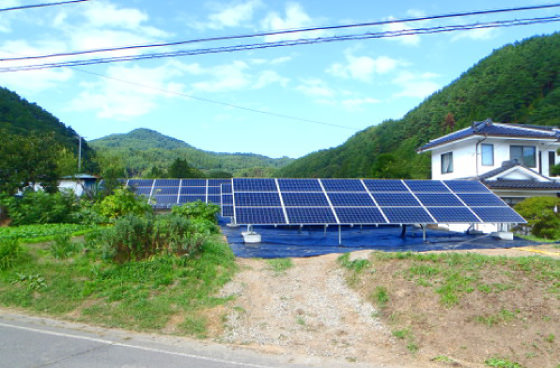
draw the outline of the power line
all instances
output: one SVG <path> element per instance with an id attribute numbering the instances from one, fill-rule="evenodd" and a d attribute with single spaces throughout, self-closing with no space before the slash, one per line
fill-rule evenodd
<path id="1" fill-rule="evenodd" d="M 133 45 L 110 48 L 104 48 L 69 52 L 10 58 L 0 58 L 0 61 L 11 61 L 28 60 L 81 55 L 108 52 L 174 46 L 205 42 L 224 41 L 236 39 L 242 39 L 260 37 L 274 36 L 297 33 L 301 33 L 365 27 L 380 26 L 392 24 L 407 23 L 439 19 L 452 18 L 500 13 L 534 10 L 540 10 L 549 8 L 560 7 L 560 3 L 531 6 L 486 10 L 452 13 L 420 17 L 409 18 L 359 23 L 340 25 L 317 27 L 293 29 L 249 34 L 226 36 L 215 37 L 178 41 L 163 43 L 156 43 L 140 45 Z M 66 1 L 65 3 L 84 1 L 89 1 L 87 0 Z"/>
<path id="2" fill-rule="evenodd" d="M 295 116 L 262 110 L 215 100 L 200 97 L 181 92 L 168 90 L 166 89 L 148 85 L 132 81 L 126 80 L 76 68 L 72 68 L 75 70 L 100 77 L 106 79 L 139 87 L 174 95 L 180 96 L 199 101 L 236 109 L 285 119 L 302 122 L 315 124 L 325 126 L 340 128 L 355 131 L 360 128 L 355 127 L 351 127 L 333 123 L 303 118 Z"/>
<path id="3" fill-rule="evenodd" d="M 260 49 L 314 44 L 332 42 L 410 36 L 490 28 L 509 27 L 556 22 L 560 21 L 560 15 L 547 17 L 506 20 L 458 25 L 439 26 L 391 31 L 373 32 L 326 37 L 322 37 L 249 44 L 175 51 L 171 52 L 121 56 L 113 57 L 76 60 L 0 68 L 0 72 L 13 72 L 89 65 L 141 60 L 210 54 L 235 52 Z"/>
<path id="4" fill-rule="evenodd" d="M 91 0 L 69 0 L 71 1 L 66 1 L 50 3 L 41 3 L 26 5 L 14 7 L 0 9 L 0 12 L 4 12 L 8 11 L 19 10 L 34 8 L 38 8 L 54 6 L 70 4 L 75 3 L 85 2 Z"/>

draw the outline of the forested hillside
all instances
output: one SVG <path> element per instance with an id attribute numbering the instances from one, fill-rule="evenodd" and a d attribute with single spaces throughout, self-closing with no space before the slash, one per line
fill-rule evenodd
<path id="1" fill-rule="evenodd" d="M 276 173 L 276 169 L 285 165 L 294 160 L 289 158 L 274 159 L 260 155 L 244 153 L 218 153 L 205 151 L 197 149 L 180 140 L 166 136 L 155 131 L 147 129 L 136 129 L 126 134 L 114 134 L 89 142 L 100 154 L 113 156 L 123 161 L 122 165 L 127 168 L 128 176 L 156 176 L 171 165 L 175 159 L 185 159 L 189 165 L 204 172 L 206 175 L 223 176 L 227 174 L 238 176 L 270 176 Z"/>
<path id="2" fill-rule="evenodd" d="M 295 161 L 279 171 L 279 175 L 286 177 L 397 177 L 430 178 L 430 154 L 417 155 L 415 149 L 436 137 L 465 127 L 473 122 L 490 118 L 497 122 L 560 126 L 560 32 L 549 36 L 534 37 L 499 49 L 481 61 L 448 86 L 432 95 L 416 108 L 407 113 L 401 120 L 390 120 L 357 133 L 341 146 L 313 153 Z"/>
<path id="3" fill-rule="evenodd" d="M 42 135 L 49 134 L 54 134 L 55 141 L 64 147 L 77 158 L 78 150 L 78 134 L 71 128 L 66 126 L 54 116 L 37 105 L 27 101 L 15 93 L 5 88 L 0 87 L 0 129 L 10 134 L 25 136 L 32 134 Z M 98 169 L 93 161 L 94 152 L 84 141 L 82 145 L 83 167 L 84 171 L 94 172 Z"/>

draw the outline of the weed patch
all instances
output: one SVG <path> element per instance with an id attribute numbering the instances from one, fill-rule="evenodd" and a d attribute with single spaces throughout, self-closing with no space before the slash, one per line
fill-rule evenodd
<path id="1" fill-rule="evenodd" d="M 289 258 L 278 258 L 274 259 L 268 259 L 267 262 L 273 271 L 277 273 L 281 273 L 293 267 L 293 263 L 291 259 Z"/>

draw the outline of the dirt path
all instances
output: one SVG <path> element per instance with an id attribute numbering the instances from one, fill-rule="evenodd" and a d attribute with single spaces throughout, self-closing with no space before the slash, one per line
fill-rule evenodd
<path id="1" fill-rule="evenodd" d="M 283 272 L 275 272 L 265 260 L 239 259 L 239 263 L 242 269 L 236 276 L 235 280 L 224 287 L 222 296 L 235 295 L 235 299 L 230 306 L 227 315 L 226 329 L 219 340 L 226 343 L 248 347 L 271 353 L 304 355 L 317 358 L 326 358 L 343 360 L 347 362 L 368 363 L 390 367 L 420 367 L 424 366 L 402 348 L 376 316 L 376 312 L 370 303 L 365 303 L 360 296 L 348 287 L 342 271 L 336 264 L 337 255 L 324 256 L 293 260 L 294 266 Z"/>

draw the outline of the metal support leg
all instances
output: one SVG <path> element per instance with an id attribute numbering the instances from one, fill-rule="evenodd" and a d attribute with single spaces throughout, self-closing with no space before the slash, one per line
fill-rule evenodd
<path id="1" fill-rule="evenodd" d="M 423 230 L 423 241 L 426 242 L 426 227 L 428 226 L 424 225 L 421 225 Z"/>
<path id="2" fill-rule="evenodd" d="M 400 225 L 402 226 L 401 235 L 400 234 L 401 238 L 405 238 L 406 236 L 406 225 Z"/>
<path id="3" fill-rule="evenodd" d="M 339 240 L 338 244 L 339 242 L 339 246 L 342 245 L 342 238 L 341 229 L 341 225 L 338 225 L 338 230 Z"/>

